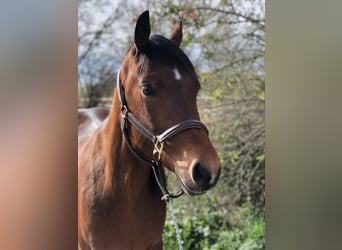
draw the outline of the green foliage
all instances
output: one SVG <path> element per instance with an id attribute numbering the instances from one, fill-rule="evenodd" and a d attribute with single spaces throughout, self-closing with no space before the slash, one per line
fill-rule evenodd
<path id="1" fill-rule="evenodd" d="M 203 122 L 207 124 L 210 129 L 210 136 L 219 154 L 222 168 L 222 172 L 220 181 L 213 194 L 218 196 L 225 201 L 229 201 L 229 205 L 240 205 L 246 202 L 251 202 L 255 205 L 264 206 L 264 186 L 265 174 L 264 167 L 265 163 L 264 154 L 264 81 L 262 77 L 255 72 L 236 72 L 227 76 L 227 72 L 218 72 L 215 74 L 211 72 L 203 72 L 201 76 L 202 91 L 198 101 L 199 111 Z"/>
<path id="2" fill-rule="evenodd" d="M 178 216 L 178 222 L 181 232 L 181 237 L 184 249 L 189 250 L 257 250 L 265 249 L 265 240 L 264 236 L 265 230 L 264 214 L 263 210 L 256 209 L 249 205 L 244 206 L 234 213 L 234 218 L 228 218 L 228 211 L 225 211 L 222 207 L 220 208 L 214 203 L 207 209 L 201 213 L 185 214 L 182 209 L 175 209 Z M 175 230 L 171 220 L 168 217 L 165 227 L 163 237 L 164 249 L 178 249 Z"/>

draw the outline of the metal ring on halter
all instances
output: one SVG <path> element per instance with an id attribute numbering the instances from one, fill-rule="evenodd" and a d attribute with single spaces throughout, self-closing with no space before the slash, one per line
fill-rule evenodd
<path id="1" fill-rule="evenodd" d="M 126 115 L 128 111 L 128 109 L 126 105 L 123 105 L 121 108 L 121 112 L 123 117 L 126 116 Z"/>
<path id="2" fill-rule="evenodd" d="M 172 199 L 177 198 L 185 193 L 184 192 L 181 188 L 176 194 L 171 194 L 171 193 L 163 195 L 161 199 L 163 200 L 170 201 L 171 197 Z"/>

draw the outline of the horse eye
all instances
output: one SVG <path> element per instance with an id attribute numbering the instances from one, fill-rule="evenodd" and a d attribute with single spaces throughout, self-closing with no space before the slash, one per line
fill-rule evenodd
<path id="1" fill-rule="evenodd" d="M 145 96 L 151 96 L 155 95 L 155 91 L 151 86 L 145 85 L 143 86 L 142 87 L 142 91 Z"/>

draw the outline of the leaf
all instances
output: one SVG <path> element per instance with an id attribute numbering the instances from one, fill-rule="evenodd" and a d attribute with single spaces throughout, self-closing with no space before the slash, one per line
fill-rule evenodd
<path id="1" fill-rule="evenodd" d="M 263 161 L 264 159 L 264 154 L 257 156 L 256 159 L 258 161 Z"/>

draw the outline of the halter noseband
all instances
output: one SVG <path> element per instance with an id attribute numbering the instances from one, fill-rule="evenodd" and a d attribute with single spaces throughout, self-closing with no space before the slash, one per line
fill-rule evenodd
<path id="1" fill-rule="evenodd" d="M 126 143 L 131 152 L 139 159 L 145 163 L 150 165 L 152 169 L 157 183 L 163 195 L 161 200 L 167 200 L 167 201 L 171 198 L 176 198 L 180 196 L 184 193 L 181 188 L 176 194 L 172 194 L 168 192 L 166 185 L 166 180 L 164 171 L 160 161 L 164 146 L 164 142 L 175 135 L 185 130 L 190 129 L 201 129 L 205 130 L 208 135 L 208 130 L 206 126 L 201 122 L 197 120 L 186 120 L 179 123 L 167 129 L 162 133 L 158 135 L 155 134 L 135 117 L 129 110 L 125 99 L 123 95 L 122 86 L 120 78 L 120 69 L 117 75 L 117 89 L 120 106 L 122 114 L 121 127 L 122 132 L 125 138 Z M 127 125 L 126 127 L 127 121 L 131 124 L 141 133 L 153 143 L 154 147 L 152 160 L 148 160 L 145 158 L 134 148 L 128 135 Z"/>

